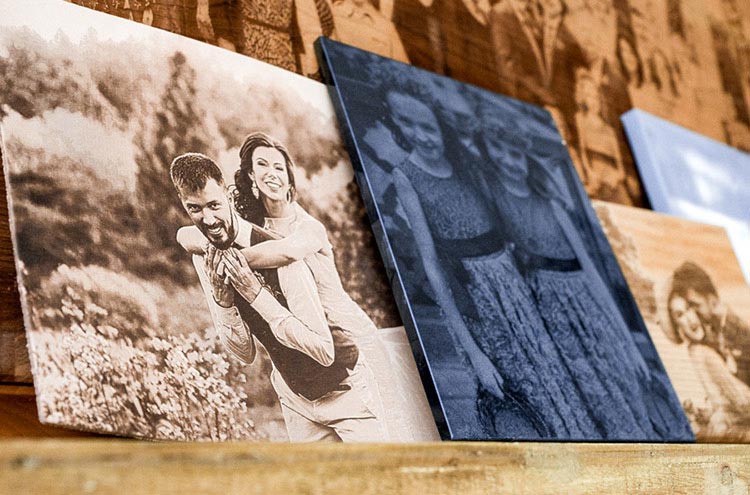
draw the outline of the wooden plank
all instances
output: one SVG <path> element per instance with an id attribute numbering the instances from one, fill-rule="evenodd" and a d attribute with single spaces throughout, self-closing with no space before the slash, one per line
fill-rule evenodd
<path id="1" fill-rule="evenodd" d="M 10 234 L 5 182 L 3 178 L 0 182 L 0 382 L 12 382 L 31 383 L 31 376 L 19 296 Z M 2 150 L 0 150 L 0 175 L 4 175 L 2 167 Z"/>
<path id="2" fill-rule="evenodd" d="M 283 493 L 332 494 L 432 493 L 439 494 L 611 494 L 621 493 L 658 495 L 693 493 L 720 494 L 748 494 L 748 477 L 750 473 L 750 449 L 739 446 L 636 445 L 459 443 L 420 445 L 293 444 L 289 445 L 236 443 L 226 444 L 158 444 L 130 441 L 58 441 L 6 441 L 0 454 L 0 484 L 7 493 L 98 493 L 160 493 L 249 494 Z"/>
<path id="3" fill-rule="evenodd" d="M 723 228 L 690 221 L 642 209 L 595 201 L 595 208 L 648 328 L 650 335 L 688 417 L 698 442 L 748 442 L 750 438 L 750 413 L 746 406 L 750 401 L 750 292 L 726 232 Z M 696 291 L 693 303 L 706 301 L 706 308 L 702 313 L 688 304 L 685 286 L 697 289 L 707 282 L 716 289 L 716 298 L 701 297 Z M 676 298 L 676 305 L 671 319 L 669 308 Z"/>
<path id="4" fill-rule="evenodd" d="M 33 387 L 29 385 L 15 386 L 2 385 L 0 389 L 0 439 L 17 438 L 51 438 L 74 437 L 89 437 L 94 435 L 56 427 L 39 423 Z"/>

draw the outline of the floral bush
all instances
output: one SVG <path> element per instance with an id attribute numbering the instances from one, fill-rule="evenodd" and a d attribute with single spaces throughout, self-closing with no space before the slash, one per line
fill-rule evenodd
<path id="1" fill-rule="evenodd" d="M 51 423 L 71 425 L 82 429 L 132 435 L 138 437 L 177 440 L 225 440 L 283 438 L 283 431 L 256 430 L 255 420 L 280 424 L 272 391 L 267 384 L 268 370 L 257 370 L 249 380 L 241 365 L 227 355 L 210 325 L 203 331 L 180 334 L 159 333 L 158 298 L 154 298 L 154 289 L 100 267 L 71 268 L 64 265 L 51 274 L 40 297 L 32 299 L 32 317 L 37 321 L 29 337 L 38 357 L 33 364 L 41 416 Z"/>

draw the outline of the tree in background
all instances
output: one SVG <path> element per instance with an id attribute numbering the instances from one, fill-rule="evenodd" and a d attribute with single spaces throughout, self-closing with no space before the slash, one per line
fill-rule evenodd
<path id="1" fill-rule="evenodd" d="M 136 192 L 140 221 L 153 255 L 153 268 L 181 283 L 186 284 L 194 278 L 183 249 L 175 242 L 175 233 L 180 226 L 186 224 L 188 220 L 173 187 L 169 175 L 169 166 L 174 157 L 185 152 L 198 152 L 212 155 L 205 126 L 206 114 L 196 103 L 196 73 L 181 52 L 177 52 L 169 59 L 170 77 L 156 115 L 153 129 L 146 129 L 136 138 L 139 146 Z"/>

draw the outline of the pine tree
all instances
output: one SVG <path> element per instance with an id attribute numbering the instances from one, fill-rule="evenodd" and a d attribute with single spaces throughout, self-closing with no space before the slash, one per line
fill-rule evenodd
<path id="1" fill-rule="evenodd" d="M 182 53 L 176 52 L 169 60 L 170 76 L 158 110 L 155 115 L 155 126 L 151 129 L 145 129 L 138 140 L 140 152 L 137 158 L 137 194 L 140 222 L 152 252 L 153 268 L 183 283 L 191 280 L 191 269 L 187 263 L 188 257 L 175 240 L 176 229 L 189 222 L 169 177 L 169 166 L 174 157 L 185 152 L 198 152 L 210 154 L 207 133 L 204 126 L 206 114 L 196 103 L 196 73 Z"/>

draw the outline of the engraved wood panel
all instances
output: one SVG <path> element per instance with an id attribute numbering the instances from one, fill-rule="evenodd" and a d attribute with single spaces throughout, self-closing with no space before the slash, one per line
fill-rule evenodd
<path id="1" fill-rule="evenodd" d="M 592 198 L 641 206 L 647 202 L 618 118 L 625 111 L 635 106 L 750 151 L 750 8 L 740 0 L 261 0 L 71 0 L 79 4 L 210 42 L 316 78 L 318 70 L 311 44 L 317 36 L 324 35 L 390 57 L 547 107 L 554 114 Z"/>
<path id="2" fill-rule="evenodd" d="M 627 206 L 596 202 L 595 207 L 607 235 L 641 311 L 652 338 L 699 442 L 748 442 L 750 436 L 750 293 L 725 230 L 721 228 Z"/>

